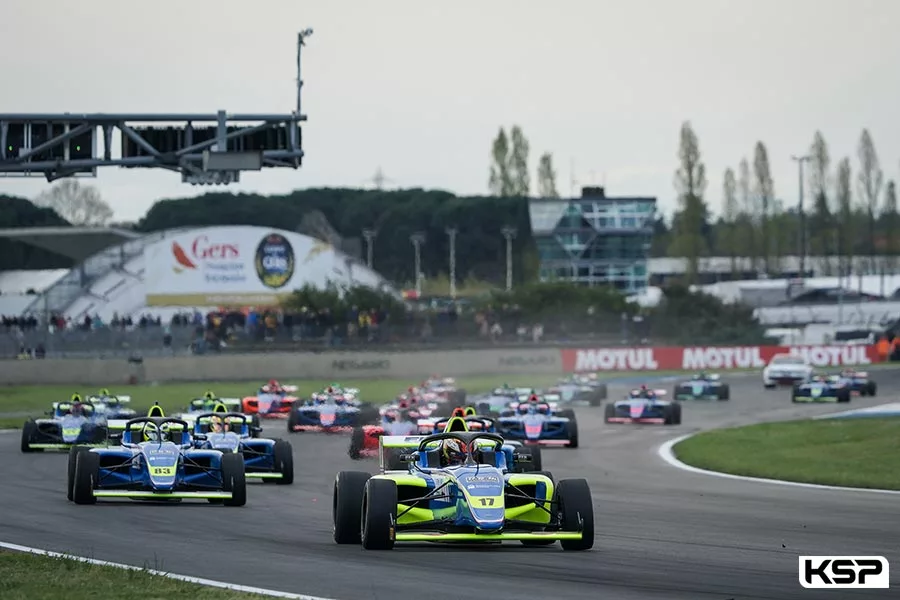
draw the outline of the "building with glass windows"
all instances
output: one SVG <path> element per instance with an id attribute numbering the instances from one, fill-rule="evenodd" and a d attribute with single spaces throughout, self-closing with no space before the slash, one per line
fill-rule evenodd
<path id="1" fill-rule="evenodd" d="M 529 205 L 531 227 L 538 251 L 540 263 L 540 277 L 542 281 L 561 280 L 577 282 L 586 285 L 612 285 L 626 293 L 642 292 L 648 285 L 648 262 L 657 202 L 656 198 L 644 197 L 606 197 L 603 187 L 587 187 L 582 189 L 582 197 L 573 199 L 531 199 Z"/>

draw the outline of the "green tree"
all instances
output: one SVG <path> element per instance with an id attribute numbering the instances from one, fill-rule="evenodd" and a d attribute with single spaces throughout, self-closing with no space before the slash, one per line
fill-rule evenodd
<path id="1" fill-rule="evenodd" d="M 749 163 L 746 158 L 742 158 L 738 167 L 737 192 L 740 217 L 739 239 L 744 256 L 749 258 L 751 269 L 757 273 L 759 266 L 759 256 L 757 228 L 757 211 L 753 200 L 751 179 Z"/>
<path id="2" fill-rule="evenodd" d="M 845 158 L 838 162 L 835 186 L 835 195 L 837 206 L 837 220 L 840 225 L 837 229 L 837 246 L 839 262 L 839 277 L 850 277 L 854 256 L 855 237 L 854 214 L 852 200 L 852 177 L 851 166 L 849 158 Z"/>
<path id="3" fill-rule="evenodd" d="M 559 198 L 556 180 L 558 176 L 554 167 L 551 153 L 547 152 L 540 156 L 537 171 L 537 184 L 538 188 L 537 195 L 541 198 Z"/>
<path id="4" fill-rule="evenodd" d="M 756 199 L 760 223 L 760 247 L 764 272 L 770 276 L 773 272 L 773 265 L 774 233 L 772 225 L 772 205 L 775 198 L 774 193 L 774 183 L 772 178 L 767 149 L 763 142 L 759 141 L 755 145 L 753 166 L 754 174 L 753 180 L 754 184 L 753 193 Z"/>
<path id="5" fill-rule="evenodd" d="M 530 177 L 529 163 L 530 145 L 521 128 L 517 125 L 512 128 L 510 136 L 511 144 L 511 149 L 509 155 L 509 159 L 508 170 L 511 181 L 511 189 L 510 196 L 521 197 L 528 197 L 530 193 L 531 175 Z"/>
<path id="6" fill-rule="evenodd" d="M 878 252 L 876 248 L 877 222 L 879 206 L 884 179 L 874 142 L 868 129 L 864 129 L 859 140 L 858 153 L 860 168 L 857 178 L 857 192 L 867 219 L 866 220 L 868 238 L 863 246 L 863 250 L 869 258 L 867 266 L 869 273 L 876 273 L 879 267 L 875 263 Z"/>
<path id="7" fill-rule="evenodd" d="M 882 227 L 883 251 L 885 258 L 884 267 L 885 271 L 893 275 L 897 274 L 898 268 L 898 257 L 900 257 L 900 214 L 898 208 L 896 185 L 891 179 L 887 184 L 885 190 L 885 196 L 882 211 Z"/>
<path id="8" fill-rule="evenodd" d="M 707 228 L 708 210 L 703 198 L 707 184 L 704 165 L 702 161 L 698 138 L 690 123 L 685 121 L 681 128 L 678 154 L 680 166 L 675 175 L 675 187 L 678 194 L 679 209 L 673 220 L 673 228 L 674 235 L 670 251 L 673 255 L 686 257 L 687 261 L 687 270 L 686 277 L 688 282 L 695 283 L 698 275 L 700 258 L 708 252 L 708 244 L 704 234 Z"/>
<path id="9" fill-rule="evenodd" d="M 67 178 L 61 180 L 52 187 L 38 195 L 34 201 L 35 205 L 50 208 L 73 225 L 82 226 L 100 226 L 105 225 L 113 218 L 113 212 L 111 208 L 102 198 L 98 190 L 92 186 L 82 185 L 77 179 Z"/>
<path id="10" fill-rule="evenodd" d="M 491 156 L 492 160 L 490 171 L 489 185 L 490 193 L 495 196 L 508 197 L 514 195 L 513 182 L 509 167 L 510 163 L 510 142 L 505 130 L 501 127 L 497 135 L 492 144 Z"/>
<path id="11" fill-rule="evenodd" d="M 831 260 L 837 256 L 836 245 L 834 213 L 832 209 L 830 196 L 831 160 L 828 146 L 821 132 L 817 131 L 811 145 L 809 154 L 811 158 L 808 170 L 808 184 L 812 201 L 812 212 L 809 222 L 809 241 L 811 254 L 823 257 L 825 261 L 825 274 L 830 275 L 836 272 L 836 261 Z"/>
<path id="12" fill-rule="evenodd" d="M 730 270 L 732 279 L 736 279 L 738 272 L 737 260 L 740 254 L 738 243 L 736 226 L 739 216 L 739 210 L 737 192 L 737 182 L 734 170 L 729 167 L 725 172 L 723 179 L 723 213 L 721 234 L 726 243 L 720 245 L 730 258 Z"/>

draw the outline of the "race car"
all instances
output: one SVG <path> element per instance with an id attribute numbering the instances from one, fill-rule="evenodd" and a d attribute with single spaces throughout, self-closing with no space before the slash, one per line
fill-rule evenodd
<path id="1" fill-rule="evenodd" d="M 857 371 L 854 369 L 849 368 L 843 370 L 839 373 L 830 377 L 831 381 L 839 381 L 849 388 L 853 394 L 857 394 L 863 396 L 876 396 L 877 392 L 877 383 L 869 379 L 868 372 Z"/>
<path id="2" fill-rule="evenodd" d="M 238 452 L 244 457 L 245 477 L 249 479 L 257 479 L 282 485 L 292 484 L 294 477 L 292 445 L 284 440 L 255 438 L 251 437 L 251 428 L 247 416 L 236 412 L 211 412 L 197 415 L 194 426 L 192 438 L 194 447 L 200 449 L 212 449 L 224 452 Z"/>
<path id="3" fill-rule="evenodd" d="M 310 400 L 314 401 L 331 397 L 346 404 L 354 406 L 362 406 L 363 404 L 359 398 L 360 389 L 344 387 L 336 383 L 334 383 L 319 391 L 310 395 Z"/>
<path id="4" fill-rule="evenodd" d="M 377 421 L 378 417 L 378 410 L 370 406 L 362 406 L 350 404 L 342 396 L 320 395 L 316 394 L 315 398 L 294 407 L 289 414 L 287 428 L 289 432 L 302 432 L 309 431 L 334 433 L 351 431 L 356 426 Z"/>
<path id="5" fill-rule="evenodd" d="M 820 375 L 813 375 L 807 381 L 797 384 L 793 387 L 792 398 L 792 403 L 813 403 L 836 402 L 845 403 L 851 400 L 851 387 L 840 378 L 831 378 Z"/>
<path id="6" fill-rule="evenodd" d="M 395 436 L 400 435 L 412 435 L 418 432 L 417 418 L 419 414 L 412 409 L 405 409 L 394 407 L 390 407 L 381 413 L 381 422 L 377 424 L 355 426 L 351 433 L 348 454 L 353 460 L 377 456 L 379 449 L 379 439 L 385 435 Z"/>
<path id="7" fill-rule="evenodd" d="M 577 448 L 579 443 L 577 422 L 574 412 L 570 409 L 556 411 L 554 406 L 533 394 L 528 401 L 514 404 L 513 414 L 506 412 L 495 421 L 498 433 L 507 439 L 520 441 L 527 445 L 535 444 L 561 446 Z"/>
<path id="8" fill-rule="evenodd" d="M 105 417 L 97 415 L 92 404 L 81 401 L 77 393 L 70 402 L 55 402 L 48 418 L 30 419 L 23 424 L 21 436 L 21 451 L 25 453 L 49 450 L 67 450 L 76 445 L 99 446 L 107 446 L 108 438 L 107 421 Z"/>
<path id="9" fill-rule="evenodd" d="M 446 402 L 452 404 L 463 404 L 466 400 L 466 391 L 458 388 L 454 378 L 442 377 L 435 375 L 422 382 L 421 389 L 427 393 L 432 393 L 436 395 Z"/>
<path id="10" fill-rule="evenodd" d="M 599 380 L 597 374 L 591 374 L 585 375 L 577 374 L 561 380 L 547 392 L 560 394 L 560 402 L 580 405 L 595 406 L 600 406 L 608 396 L 607 384 Z"/>
<path id="11" fill-rule="evenodd" d="M 104 448 L 85 448 L 77 445 L 70 451 L 67 482 L 67 497 L 78 505 L 95 504 L 99 498 L 129 499 L 157 501 L 179 501 L 185 499 L 203 499 L 228 506 L 243 506 L 246 502 L 246 485 L 244 460 L 239 453 L 208 449 L 196 449 L 192 447 L 189 425 L 185 421 L 168 417 L 139 417 L 128 421 L 121 435 L 121 445 Z"/>
<path id="12" fill-rule="evenodd" d="M 212 392 L 208 391 L 202 397 L 194 398 L 190 401 L 185 412 L 170 415 L 186 421 L 192 425 L 196 416 L 202 414 L 210 412 L 221 412 L 223 409 L 227 412 L 244 412 L 241 410 L 243 403 L 241 398 L 221 398 L 217 396 Z M 251 437 L 258 437 L 261 431 L 261 424 L 259 414 L 247 414 L 249 420 Z"/>
<path id="13" fill-rule="evenodd" d="M 786 353 L 780 353 L 773 356 L 769 363 L 763 370 L 762 377 L 765 389 L 773 389 L 777 386 L 794 385 L 808 380 L 813 374 L 813 368 L 801 357 Z"/>
<path id="14" fill-rule="evenodd" d="M 494 389 L 487 394 L 481 395 L 472 399 L 472 403 L 477 409 L 479 414 L 490 415 L 498 415 L 512 403 L 516 403 L 529 397 L 533 390 L 531 387 L 520 387 L 514 388 L 505 383 L 503 386 Z"/>
<path id="15" fill-rule="evenodd" d="M 607 404 L 605 410 L 605 422 L 611 424 L 631 423 L 648 424 L 681 425 L 681 404 L 663 399 L 667 391 L 661 389 L 653 390 L 643 386 L 632 391 L 627 398 L 611 404 Z"/>
<path id="16" fill-rule="evenodd" d="M 585 478 L 555 481 L 550 473 L 511 473 L 507 452 L 502 451 L 504 440 L 500 435 L 482 432 L 449 432 L 429 436 L 383 437 L 380 442 L 383 447 L 406 451 L 401 457 L 407 468 L 401 471 L 384 470 L 373 476 L 366 472 L 346 471 L 338 473 L 334 484 L 333 507 L 333 537 L 337 544 L 360 544 L 367 550 L 390 550 L 397 542 L 492 543 L 516 540 L 527 546 L 545 546 L 560 540 L 563 550 L 578 551 L 591 549 L 594 541 L 594 517 L 591 491 Z"/>
<path id="17" fill-rule="evenodd" d="M 125 405 L 131 402 L 131 397 L 127 395 L 112 395 L 109 390 L 104 388 L 99 391 L 97 395 L 88 395 L 86 401 L 94 406 L 96 415 L 105 417 L 108 419 L 128 419 L 137 416 L 137 411 Z"/>
<path id="18" fill-rule="evenodd" d="M 242 398 L 241 405 L 241 412 L 248 414 L 258 414 L 261 418 L 274 419 L 288 419 L 294 406 L 299 402 L 297 386 L 289 385 L 283 385 L 273 379 L 259 389 L 256 395 Z"/>
<path id="19" fill-rule="evenodd" d="M 411 392 L 406 392 L 399 395 L 390 403 L 381 407 L 378 412 L 382 415 L 388 412 L 394 412 L 402 410 L 408 411 L 412 418 L 422 418 L 437 417 L 442 413 L 448 411 L 447 407 L 447 403 L 434 394 L 424 394 L 416 388 Z"/>
<path id="20" fill-rule="evenodd" d="M 726 401 L 730 399 L 730 388 L 728 384 L 722 382 L 718 374 L 697 373 L 689 380 L 683 381 L 675 385 L 673 392 L 673 398 L 676 400 L 690 400 L 694 399 Z"/>

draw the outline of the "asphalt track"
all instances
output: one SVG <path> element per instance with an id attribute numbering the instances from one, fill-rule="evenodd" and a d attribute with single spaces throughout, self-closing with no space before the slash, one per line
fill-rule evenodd
<path id="1" fill-rule="evenodd" d="M 597 537 L 593 552 L 569 553 L 555 547 L 526 549 L 516 544 L 479 549 L 399 545 L 393 552 L 373 552 L 334 544 L 331 537 L 331 495 L 334 475 L 340 470 L 375 470 L 375 462 L 353 462 L 346 456 L 347 437 L 293 433 L 297 479 L 292 487 L 253 485 L 246 508 L 229 508 L 203 504 L 153 505 L 131 502 L 78 507 L 64 498 L 66 455 L 20 454 L 17 435 L 0 435 L 2 466 L 0 540 L 8 542 L 246 585 L 337 599 L 405 600 L 426 595 L 430 600 L 551 598 L 558 599 L 670 599 L 675 600 L 889 598 L 890 590 L 824 592 L 802 589 L 797 578 L 798 555 L 883 555 L 893 562 L 892 587 L 900 586 L 900 531 L 896 496 L 805 489 L 724 479 L 680 471 L 662 462 L 656 449 L 664 440 L 697 430 L 845 410 L 848 406 L 792 406 L 786 391 L 764 391 L 756 375 L 731 377 L 732 401 L 686 404 L 681 427 L 605 425 L 599 409 L 578 409 L 582 448 L 545 451 L 544 464 L 557 478 L 584 476 L 590 482 L 594 496 Z M 898 389 L 900 370 L 874 372 L 883 391 Z M 897 400 L 898 396 L 883 394 L 875 400 L 854 398 L 851 408 Z M 287 437 L 282 421 L 268 428 L 269 435 Z M 626 388 L 610 385 L 612 397 Z"/>

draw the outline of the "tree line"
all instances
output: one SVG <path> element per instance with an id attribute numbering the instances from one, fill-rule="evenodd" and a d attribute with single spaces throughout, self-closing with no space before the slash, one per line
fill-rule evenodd
<path id="1" fill-rule="evenodd" d="M 769 150 L 763 141 L 757 141 L 750 160 L 745 157 L 724 171 L 721 216 L 712 218 L 707 199 L 707 179 L 698 139 L 690 123 L 686 121 L 681 128 L 678 154 L 679 166 L 675 177 L 678 207 L 671 221 L 657 220 L 652 254 L 686 257 L 688 264 L 687 282 L 695 281 L 701 258 L 707 256 L 731 257 L 731 272 L 738 273 L 738 259 L 749 258 L 752 270 L 776 278 L 783 270 L 783 257 L 802 254 L 826 257 L 826 275 L 849 275 L 855 256 L 871 257 L 863 268 L 870 273 L 896 273 L 900 264 L 900 217 L 895 180 L 886 181 L 872 135 L 865 128 L 859 137 L 856 166 L 848 156 L 834 160 L 822 132 L 816 131 L 806 155 L 793 158 L 804 171 L 804 213 L 798 207 L 799 181 L 784 195 L 794 200 L 786 204 L 777 193 L 771 172 Z"/>

